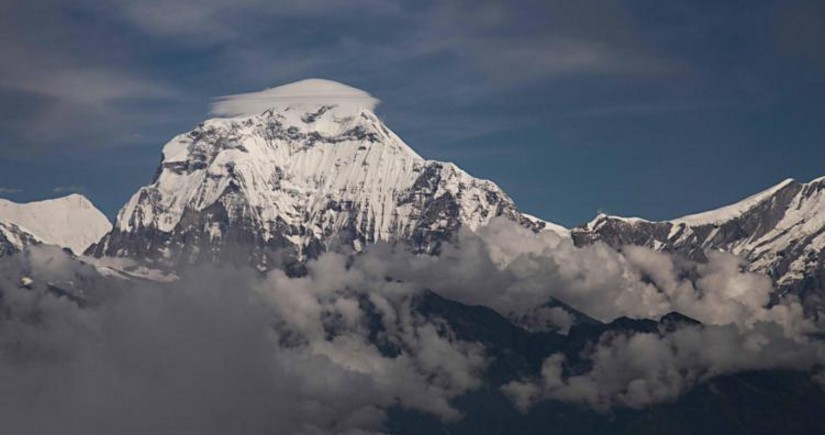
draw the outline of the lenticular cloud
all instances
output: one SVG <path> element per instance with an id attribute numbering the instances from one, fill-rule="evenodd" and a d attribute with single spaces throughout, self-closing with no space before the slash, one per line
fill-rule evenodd
<path id="1" fill-rule="evenodd" d="M 237 94 L 218 97 L 211 107 L 211 114 L 221 116 L 251 116 L 262 112 L 270 108 L 294 105 L 336 105 L 340 107 L 365 108 L 372 111 L 380 101 L 367 92 L 338 82 L 322 79 L 307 79 L 257 92 Z"/>

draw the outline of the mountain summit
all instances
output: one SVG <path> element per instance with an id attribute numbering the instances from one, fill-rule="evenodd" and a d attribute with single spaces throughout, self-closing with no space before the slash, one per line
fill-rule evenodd
<path id="1" fill-rule="evenodd" d="M 18 249 L 35 241 L 69 248 L 77 253 L 81 253 L 111 230 L 112 225 L 103 213 L 98 210 L 84 195 L 72 194 L 64 197 L 20 204 L 0 198 L 0 227 L 8 246 Z"/>
<path id="2" fill-rule="evenodd" d="M 547 224 L 518 212 L 512 200 L 493 182 L 474 178 L 453 164 L 423 159 L 380 121 L 372 110 L 377 101 L 365 92 L 335 82 L 314 79 L 302 81 L 256 93 L 225 97 L 217 104 L 215 112 L 240 116 L 207 120 L 189 132 L 175 137 L 163 147 L 163 159 L 152 183 L 140 189 L 119 213 L 113 231 L 88 251 L 93 255 L 133 257 L 168 264 L 244 259 L 263 269 L 290 259 L 312 257 L 328 249 L 344 246 L 357 250 L 374 242 L 407 243 L 417 251 L 436 252 L 442 242 L 452 239 L 461 227 L 476 229 L 499 215 L 538 231 Z M 245 114 L 249 109 L 263 109 L 253 115 Z"/>

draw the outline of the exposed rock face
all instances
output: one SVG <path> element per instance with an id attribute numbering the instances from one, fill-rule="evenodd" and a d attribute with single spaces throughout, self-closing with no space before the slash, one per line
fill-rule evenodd
<path id="1" fill-rule="evenodd" d="M 460 227 L 476 229 L 499 215 L 539 231 L 546 223 L 521 214 L 507 195 L 492 182 L 474 178 L 453 164 L 423 159 L 389 130 L 368 107 L 296 103 L 277 106 L 257 115 L 207 120 L 191 132 L 177 136 L 164 146 L 162 162 L 152 183 L 140 189 L 119 213 L 113 230 L 87 252 L 96 256 L 130 257 L 168 265 L 206 261 L 241 261 L 266 269 L 292 260 L 312 257 L 326 250 L 341 248 L 359 250 L 371 242 L 407 243 L 418 252 L 437 252 L 441 243 L 454 237 Z"/>
<path id="2" fill-rule="evenodd" d="M 0 221 L 0 257 L 8 256 L 9 255 L 20 252 L 23 248 L 27 246 L 41 243 L 35 236 L 12 223 L 4 222 Z"/>
<path id="3" fill-rule="evenodd" d="M 750 270 L 764 272 L 773 278 L 783 293 L 792 292 L 800 295 L 810 308 L 823 309 L 825 305 L 821 290 L 825 288 L 825 187 L 825 177 L 804 184 L 793 180 L 788 180 L 735 204 L 712 211 L 661 222 L 654 222 L 641 219 L 601 215 L 589 223 L 573 230 L 570 235 L 578 246 L 600 241 L 615 247 L 626 245 L 637 245 L 678 254 L 701 261 L 706 250 L 713 249 L 731 252 L 746 259 Z"/>

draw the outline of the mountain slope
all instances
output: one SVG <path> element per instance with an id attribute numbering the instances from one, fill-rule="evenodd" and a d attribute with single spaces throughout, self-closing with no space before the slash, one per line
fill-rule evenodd
<path id="1" fill-rule="evenodd" d="M 111 229 L 111 225 L 107 218 L 84 195 L 72 194 L 64 197 L 27 203 L 16 203 L 0 198 L 0 222 L 8 225 L 12 224 L 42 242 L 72 249 L 74 252 L 81 253 L 105 234 Z"/>
<path id="2" fill-rule="evenodd" d="M 453 237 L 461 226 L 474 230 L 500 215 L 537 230 L 547 224 L 520 214 L 510 198 L 492 182 L 473 178 L 453 164 L 422 159 L 374 115 L 370 101 L 363 102 L 364 92 L 338 83 L 322 80 L 306 80 L 245 97 L 260 106 L 259 98 L 271 98 L 264 113 L 206 120 L 192 131 L 175 137 L 164 146 L 162 163 L 152 183 L 140 189 L 120 212 L 111 233 L 89 250 L 92 255 L 134 257 L 166 264 L 188 263 L 200 261 L 244 260 L 264 269 L 293 258 L 308 258 L 331 248 L 348 247 L 359 251 L 365 244 L 380 242 L 405 242 L 418 251 L 437 252 L 441 243 Z"/>
<path id="3" fill-rule="evenodd" d="M 7 256 L 21 251 L 24 247 L 35 244 L 41 243 L 34 235 L 22 229 L 17 225 L 10 223 L 0 221 L 0 257 Z"/>
<path id="4" fill-rule="evenodd" d="M 623 245 L 640 245 L 659 250 L 678 253 L 694 259 L 703 260 L 705 250 L 716 249 L 731 252 L 746 259 L 750 270 L 764 272 L 772 277 L 783 292 L 794 292 L 805 298 L 809 306 L 825 306 L 817 291 L 825 287 L 825 176 L 805 184 L 789 179 L 766 190 L 734 204 L 711 211 L 660 222 L 655 222 L 642 219 L 601 215 L 589 223 L 573 230 L 571 234 L 575 243 L 582 246 L 599 240 L 617 248 Z"/>

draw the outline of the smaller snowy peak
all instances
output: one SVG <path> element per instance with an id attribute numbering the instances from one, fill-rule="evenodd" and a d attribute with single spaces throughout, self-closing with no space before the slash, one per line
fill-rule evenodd
<path id="1" fill-rule="evenodd" d="M 270 109 L 283 109 L 293 107 L 307 108 L 315 106 L 337 107 L 341 110 L 356 112 L 363 108 L 372 112 L 379 101 L 367 92 L 341 83 L 330 80 L 313 78 L 299 81 L 257 92 L 229 95 L 216 98 L 211 111 L 213 115 L 225 117 L 239 117 L 256 115 Z"/>
<path id="2" fill-rule="evenodd" d="M 11 224 L 28 233 L 41 242 L 69 248 L 77 253 L 81 253 L 92 244 L 96 242 L 112 229 L 111 223 L 85 196 L 78 194 L 72 194 L 64 197 L 27 203 L 17 203 L 0 198 L 0 222 Z"/>

